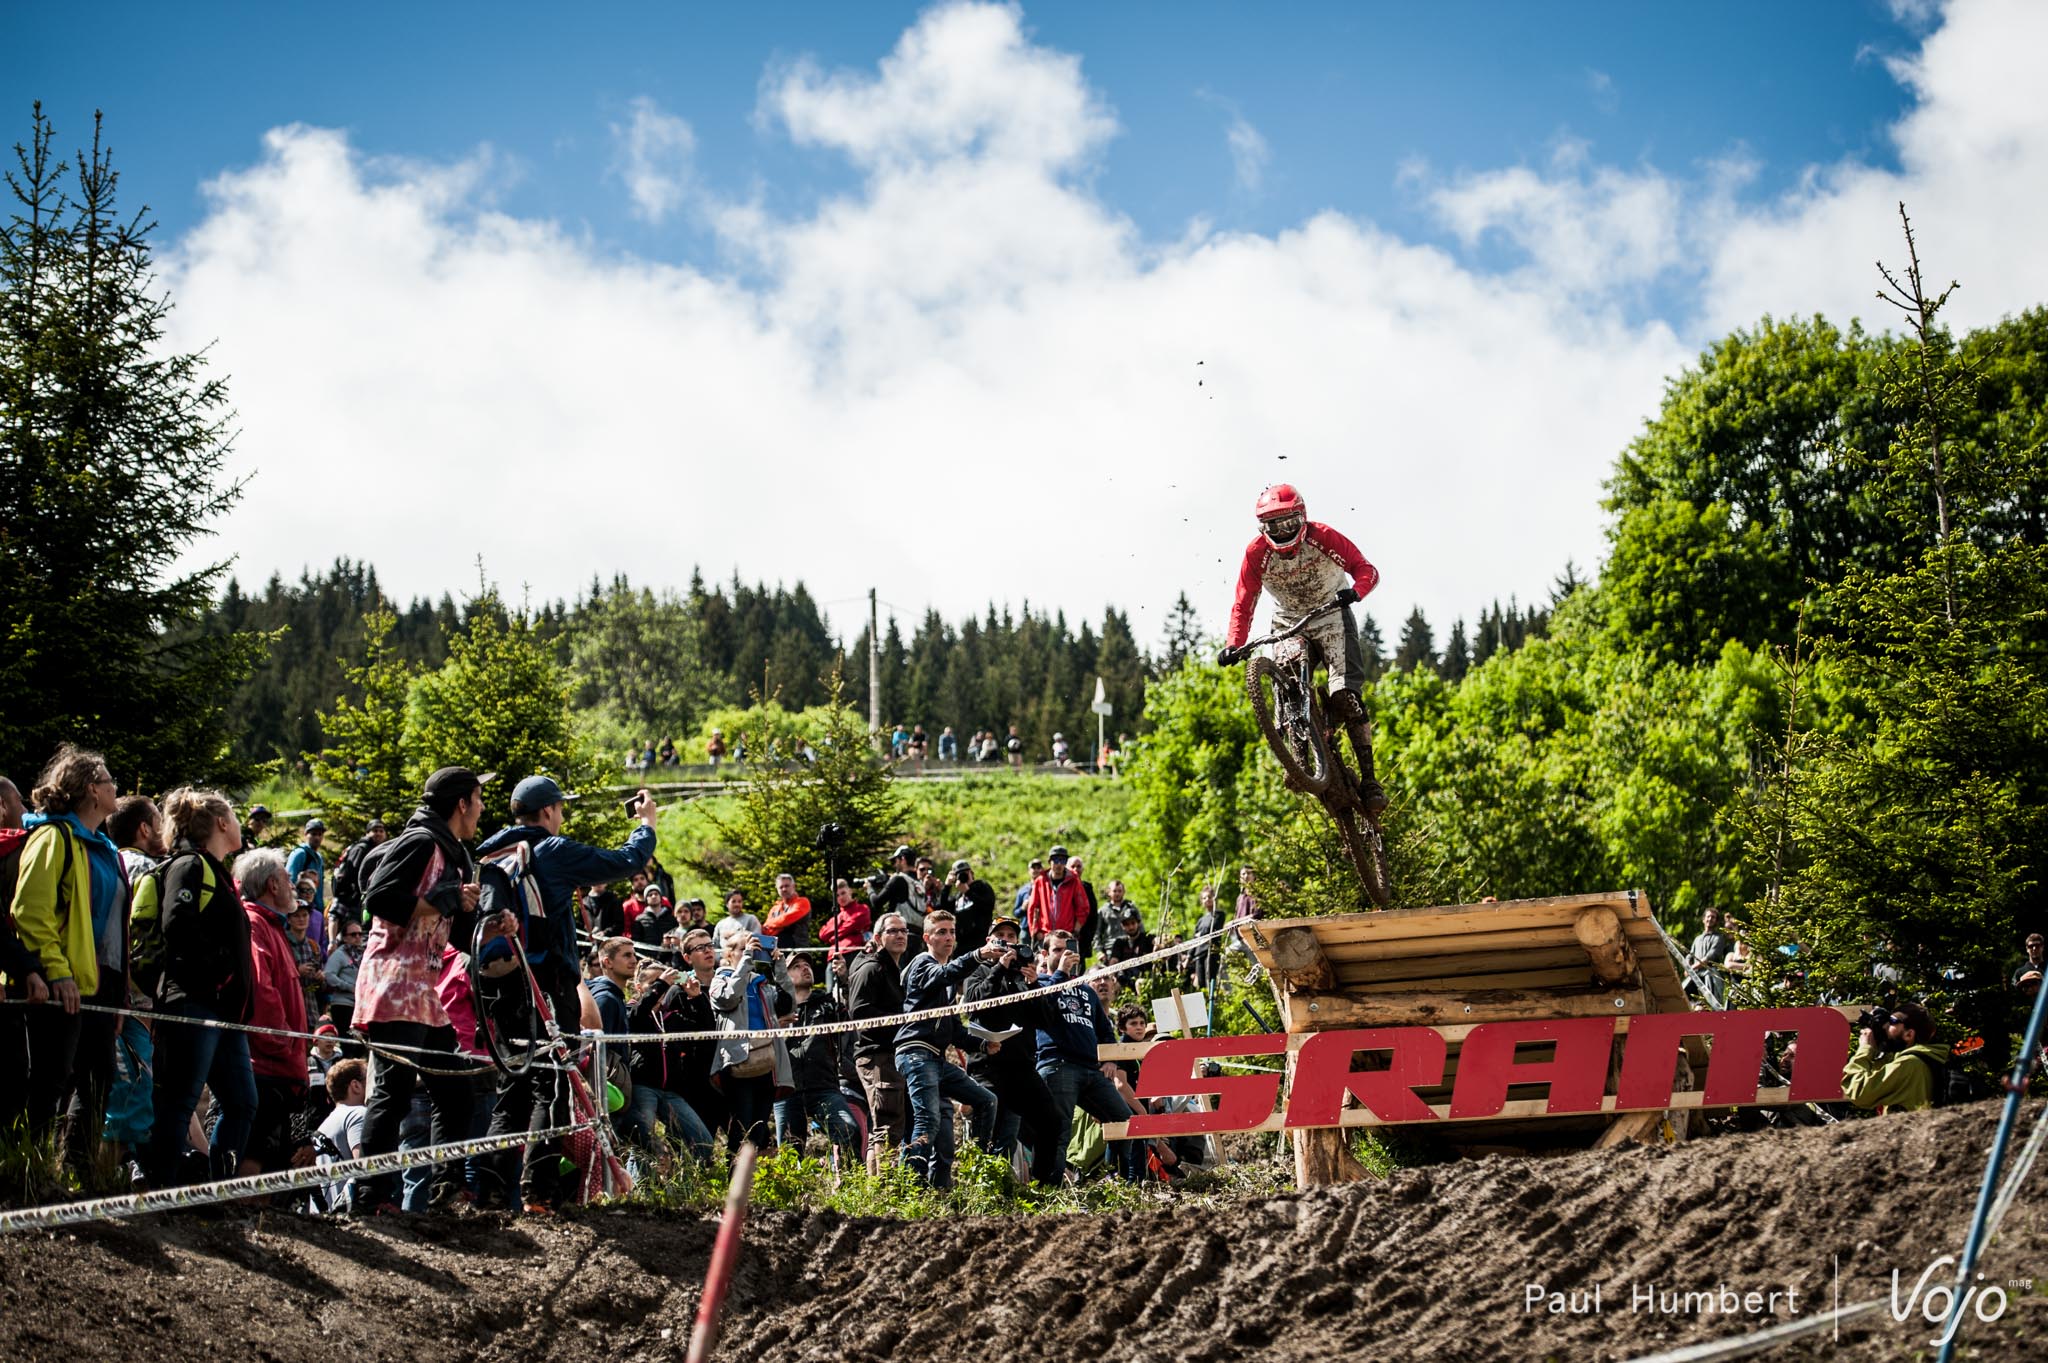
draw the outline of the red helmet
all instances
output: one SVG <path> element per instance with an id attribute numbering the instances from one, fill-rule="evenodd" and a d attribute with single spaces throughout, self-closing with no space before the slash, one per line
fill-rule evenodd
<path id="1" fill-rule="evenodd" d="M 1290 555 L 1298 549 L 1304 537 L 1307 523 L 1305 502 L 1291 484 L 1284 483 L 1267 486 L 1257 498 L 1255 513 L 1268 544 L 1281 555 Z"/>

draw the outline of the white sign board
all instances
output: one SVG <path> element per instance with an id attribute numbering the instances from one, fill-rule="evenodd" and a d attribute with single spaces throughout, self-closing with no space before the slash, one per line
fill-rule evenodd
<path id="1" fill-rule="evenodd" d="M 1173 1034 L 1190 1035 L 1192 1029 L 1206 1027 L 1209 1021 L 1206 997 L 1199 993 L 1162 996 L 1151 1000 L 1159 1035 Z M 1179 1015 L 1184 1008 L 1185 1019 Z"/>

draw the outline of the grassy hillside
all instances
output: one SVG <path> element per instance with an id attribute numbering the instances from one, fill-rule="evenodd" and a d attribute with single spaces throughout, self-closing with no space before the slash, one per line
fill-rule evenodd
<path id="1" fill-rule="evenodd" d="M 999 905 L 1007 908 L 1010 892 L 1026 880 L 1029 860 L 1058 842 L 1085 860 L 1085 875 L 1104 896 L 1110 879 L 1125 878 L 1130 897 L 1143 905 L 1148 926 L 1156 921 L 1159 886 L 1130 876 L 1123 838 L 1130 834 L 1130 789 L 1121 782 L 1084 776 L 1017 776 L 1002 774 L 948 781 L 904 782 L 895 787 L 910 809 L 903 840 L 934 856 L 942 867 L 963 856 L 998 890 Z M 729 811 L 730 797 L 715 797 L 665 809 L 659 828 L 664 863 L 675 869 L 681 858 L 712 843 L 711 816 Z M 715 906 L 719 888 L 678 875 L 678 894 L 699 894 Z M 1193 921 L 1193 888 L 1185 882 L 1178 889 L 1176 910 L 1187 922 Z"/>

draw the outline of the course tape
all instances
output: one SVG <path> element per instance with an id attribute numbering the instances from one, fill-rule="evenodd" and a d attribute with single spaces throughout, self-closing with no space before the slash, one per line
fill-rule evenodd
<path id="1" fill-rule="evenodd" d="M 630 1043 L 765 1038 L 784 1038 L 855 1033 L 919 1021 L 967 1016 L 1054 994 L 1184 954 L 1196 946 L 1233 932 L 1235 924 L 1124 961 L 1102 966 L 1070 979 L 972 1003 L 962 1003 L 868 1019 L 852 1020 L 779 1028 L 643 1033 L 585 1033 L 606 1041 Z"/>
<path id="2" fill-rule="evenodd" d="M 308 1041 L 328 1040 L 338 1044 L 362 1044 L 371 1050 L 479 1060 L 475 1069 L 462 1073 L 481 1072 L 493 1068 L 485 1059 L 439 1048 L 369 1041 L 365 1034 L 352 1030 L 347 1034 L 322 1035 L 213 1019 L 194 1018 L 156 1010 L 140 1010 L 81 1002 L 77 1005 L 80 1010 L 140 1018 L 155 1023 L 168 1022 Z M 62 1006 L 53 998 L 34 1005 L 23 999 L 0 999 L 1 1006 Z M 435 1073 L 455 1073 L 451 1071 L 427 1071 Z"/>
<path id="3" fill-rule="evenodd" d="M 296 1190 L 364 1176 L 377 1176 L 424 1165 L 437 1164 L 569 1135 L 596 1125 L 583 1121 L 536 1132 L 518 1132 L 477 1138 L 428 1147 L 143 1193 L 0 1212 L 0 1234 L 128 1217 Z"/>

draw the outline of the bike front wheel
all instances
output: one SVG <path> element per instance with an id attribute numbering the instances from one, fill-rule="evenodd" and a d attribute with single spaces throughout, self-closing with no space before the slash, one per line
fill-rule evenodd
<path id="1" fill-rule="evenodd" d="M 1260 655 L 1246 665 L 1245 686 L 1258 727 L 1279 760 L 1292 785 L 1308 793 L 1321 796 L 1329 787 L 1333 776 L 1331 756 L 1323 733 L 1321 714 L 1312 697 L 1297 694 L 1300 688 L 1269 658 Z"/>

